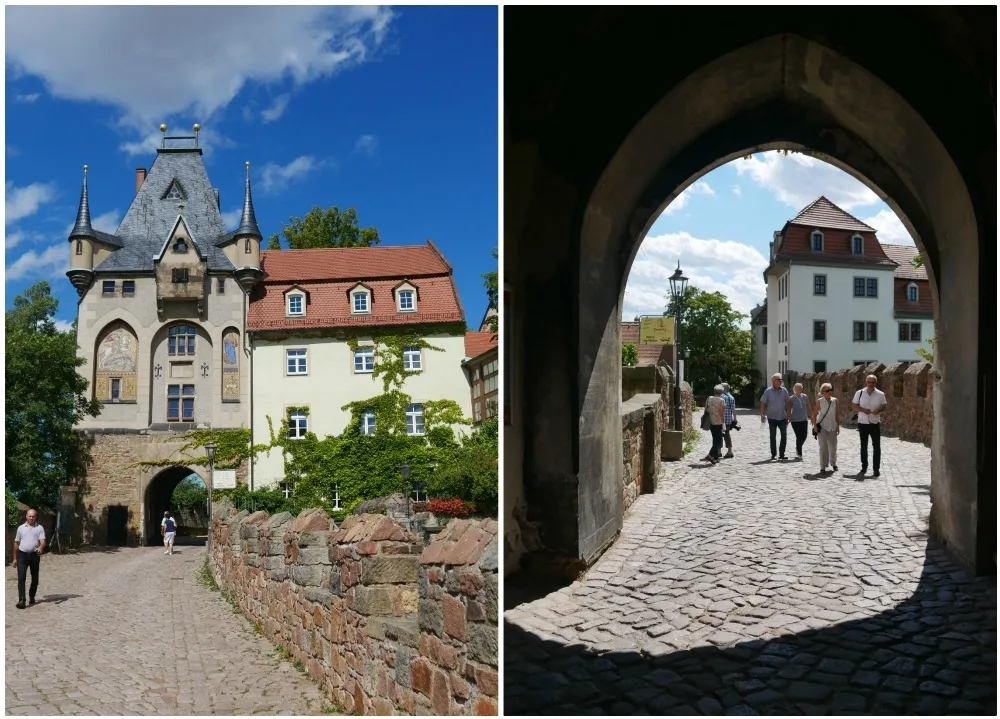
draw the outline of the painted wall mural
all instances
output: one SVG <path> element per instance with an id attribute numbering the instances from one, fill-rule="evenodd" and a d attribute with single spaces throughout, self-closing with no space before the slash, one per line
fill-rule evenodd
<path id="1" fill-rule="evenodd" d="M 224 331 L 222 345 L 222 379 L 223 401 L 240 401 L 240 377 L 239 372 L 240 338 L 239 330 L 231 329 Z"/>
<path id="2" fill-rule="evenodd" d="M 138 340 L 129 327 L 119 324 L 104 333 L 98 344 L 96 355 L 95 397 L 106 402 L 136 402 L 137 393 Z"/>

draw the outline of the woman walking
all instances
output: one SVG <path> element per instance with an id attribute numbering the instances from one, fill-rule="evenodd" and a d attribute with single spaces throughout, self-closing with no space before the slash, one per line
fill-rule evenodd
<path id="1" fill-rule="evenodd" d="M 820 397 L 815 406 L 813 418 L 813 432 L 817 434 L 819 446 L 819 457 L 822 475 L 826 473 L 828 465 L 832 465 L 833 471 L 837 471 L 837 440 L 840 430 L 837 399 L 832 396 L 832 384 L 825 383 L 821 386 Z"/>
<path id="2" fill-rule="evenodd" d="M 723 432 L 725 409 L 725 402 L 723 398 L 724 389 L 722 385 L 716 385 L 714 389 L 714 396 L 707 398 L 705 408 L 709 416 L 712 439 L 712 447 L 706 459 L 715 465 L 719 462 L 723 440 Z"/>
<path id="3" fill-rule="evenodd" d="M 803 386 L 800 382 L 794 385 L 789 405 L 791 410 L 790 419 L 793 430 L 796 437 L 796 452 L 797 460 L 802 461 L 802 450 L 807 438 L 809 421 L 813 414 L 812 404 L 809 397 L 802 392 Z"/>

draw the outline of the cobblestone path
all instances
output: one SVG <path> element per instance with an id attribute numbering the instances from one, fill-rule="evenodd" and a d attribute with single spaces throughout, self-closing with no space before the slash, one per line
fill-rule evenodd
<path id="1" fill-rule="evenodd" d="M 94 715 L 319 714 L 325 704 L 318 687 L 277 656 L 273 645 L 253 633 L 249 623 L 233 611 L 220 594 L 197 583 L 205 555 L 205 547 L 180 546 L 173 557 L 156 548 L 134 548 L 42 557 L 37 605 L 17 611 L 16 571 L 6 567 L 5 660 L 6 713 L 25 715 L 81 714 Z"/>
<path id="2" fill-rule="evenodd" d="M 860 465 L 856 430 L 841 429 L 838 474 L 818 478 L 817 442 L 808 438 L 803 461 L 771 462 L 766 429 L 755 427 L 757 415 L 747 414 L 735 439 L 735 457 L 712 467 L 695 459 L 664 466 L 671 474 L 654 494 L 641 497 L 627 515 L 621 537 L 580 582 L 505 612 L 505 713 L 612 714 L 996 714 L 996 579 L 974 579 L 959 570 L 925 540 L 929 509 L 930 449 L 883 437 L 881 478 L 855 481 Z M 710 441 L 706 432 L 690 458 L 705 457 Z M 794 456 L 794 437 L 789 430 L 789 456 Z"/>

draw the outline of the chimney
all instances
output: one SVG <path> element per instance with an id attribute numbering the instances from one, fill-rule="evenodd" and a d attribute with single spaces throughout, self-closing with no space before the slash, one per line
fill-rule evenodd
<path id="1" fill-rule="evenodd" d="M 146 177 L 147 172 L 145 168 L 137 168 L 135 172 L 135 193 L 138 193 Z"/>

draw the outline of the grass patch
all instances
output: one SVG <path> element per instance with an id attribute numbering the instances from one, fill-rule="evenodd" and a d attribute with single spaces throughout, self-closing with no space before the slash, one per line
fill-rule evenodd
<path id="1" fill-rule="evenodd" d="M 210 567 L 207 554 L 198 575 L 198 583 L 212 591 L 220 591 L 220 587 L 216 581 Z"/>
<path id="2" fill-rule="evenodd" d="M 685 456 L 692 452 L 697 444 L 699 438 L 696 434 L 688 440 L 684 445 L 683 449 L 683 453 Z"/>

